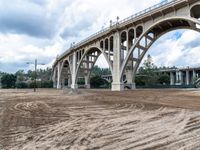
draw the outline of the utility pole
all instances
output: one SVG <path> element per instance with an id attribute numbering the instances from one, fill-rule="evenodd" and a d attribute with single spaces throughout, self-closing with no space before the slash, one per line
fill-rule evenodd
<path id="1" fill-rule="evenodd" d="M 36 92 L 36 86 L 37 82 L 36 84 L 37 74 L 37 59 L 35 59 L 35 71 L 34 84 L 34 92 Z"/>
<path id="2" fill-rule="evenodd" d="M 26 63 L 29 64 L 34 64 L 35 68 L 34 66 L 35 69 L 34 74 L 34 92 L 36 92 L 37 84 L 37 80 L 36 82 L 37 78 L 37 67 L 38 63 L 36 58 L 34 63 L 28 62 Z M 46 65 L 44 64 L 39 64 L 42 65 Z"/>

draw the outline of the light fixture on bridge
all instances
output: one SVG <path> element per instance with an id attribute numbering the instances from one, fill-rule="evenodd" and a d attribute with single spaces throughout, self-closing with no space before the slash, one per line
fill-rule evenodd
<path id="1" fill-rule="evenodd" d="M 75 42 L 72 42 L 71 44 L 71 48 L 75 46 Z"/>
<path id="2" fill-rule="evenodd" d="M 119 19 L 120 19 L 118 15 L 117 17 L 117 25 L 119 23 Z"/>
<path id="3" fill-rule="evenodd" d="M 112 21 L 111 19 L 110 21 L 110 27 L 111 27 L 113 22 Z"/>

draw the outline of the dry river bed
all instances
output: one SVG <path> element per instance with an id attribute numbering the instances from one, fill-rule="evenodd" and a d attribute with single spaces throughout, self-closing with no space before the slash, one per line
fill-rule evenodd
<path id="1" fill-rule="evenodd" d="M 103 90 L 82 90 L 78 91 L 45 89 L 41 89 L 34 93 L 30 90 L 0 90 L 0 150 L 133 150 L 142 150 L 146 149 L 159 150 L 191 150 L 200 149 L 200 91 L 196 89 L 144 90 L 127 91 L 119 92 L 114 92 Z"/>

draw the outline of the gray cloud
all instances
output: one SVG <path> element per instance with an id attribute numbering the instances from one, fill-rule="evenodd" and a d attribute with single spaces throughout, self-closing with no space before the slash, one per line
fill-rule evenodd
<path id="1" fill-rule="evenodd" d="M 0 3 L 0 32 L 6 34 L 6 33 L 25 34 L 31 36 L 43 38 L 50 38 L 55 34 L 57 25 L 56 26 L 57 19 L 58 21 L 57 17 L 52 15 L 48 16 L 46 11 L 44 7 L 42 7 L 42 6 L 45 2 L 42 3 L 37 0 L 31 1 L 35 3 L 31 3 L 30 1 L 21 1 L 17 0 L 14 2 L 10 0 L 5 1 L 1 0 Z M 37 5 L 41 3 L 41 7 L 40 5 Z"/>
<path id="2" fill-rule="evenodd" d="M 185 47 L 185 49 L 189 49 L 194 48 L 200 46 L 200 40 L 198 39 L 196 39 L 184 45 Z"/>
<path id="3" fill-rule="evenodd" d="M 48 1 L 46 0 L 29 0 L 30 2 L 40 5 L 46 5 Z"/>
<path id="4" fill-rule="evenodd" d="M 61 32 L 61 37 L 64 38 L 72 37 L 76 37 L 80 35 L 80 32 L 87 30 L 88 30 L 88 28 L 92 25 L 94 20 L 91 20 L 87 18 L 82 18 L 82 19 L 77 22 L 77 23 L 70 27 L 66 27 L 62 33 Z"/>

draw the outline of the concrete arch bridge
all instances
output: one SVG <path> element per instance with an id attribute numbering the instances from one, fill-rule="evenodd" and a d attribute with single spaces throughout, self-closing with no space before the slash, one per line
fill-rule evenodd
<path id="1" fill-rule="evenodd" d="M 190 29 L 200 32 L 200 0 L 167 0 L 129 17 L 123 20 L 113 23 L 107 28 L 74 45 L 60 56 L 58 57 L 53 65 L 53 74 L 52 78 L 54 83 L 54 87 L 59 88 L 66 86 L 70 87 L 74 89 L 78 88 L 77 82 L 79 77 L 84 77 L 85 81 L 85 87 L 90 88 L 90 75 L 95 63 L 100 55 L 102 54 L 106 60 L 112 73 L 112 91 L 120 91 L 124 89 L 124 77 L 126 78 L 126 82 L 131 88 L 135 88 L 135 83 L 134 81 L 137 70 L 144 56 L 154 42 L 163 35 L 173 30 L 182 29 Z"/>

